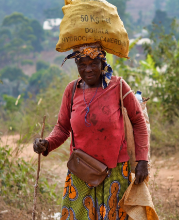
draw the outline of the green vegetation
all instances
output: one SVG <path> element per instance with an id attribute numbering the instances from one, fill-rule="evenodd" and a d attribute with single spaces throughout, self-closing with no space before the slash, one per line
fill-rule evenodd
<path id="1" fill-rule="evenodd" d="M 119 14 L 121 19 L 124 20 L 125 20 L 126 16 L 126 5 L 127 1 L 128 1 L 130 0 L 125 1 L 127 0 L 109 0 L 109 2 L 117 7 L 118 13 Z"/>
<path id="2" fill-rule="evenodd" d="M 16 131 L 21 134 L 17 142 L 15 149 L 8 145 L 4 146 L 0 143 L 0 196 L 7 205 L 23 210 L 31 210 L 33 204 L 34 186 L 35 182 L 37 161 L 33 158 L 28 162 L 23 159 L 19 158 L 19 156 L 22 151 L 26 151 L 26 143 L 32 142 L 34 138 L 40 135 L 41 127 L 42 115 L 47 115 L 45 130 L 45 136 L 51 131 L 53 126 L 56 122 L 60 104 L 63 92 L 68 82 L 74 78 L 62 77 L 64 78 L 56 78 L 48 85 L 46 89 L 38 94 L 35 100 L 31 98 L 24 100 L 18 97 L 17 99 L 10 97 L 4 97 L 9 100 L 4 108 L 7 114 L 3 114 L 2 107 L 1 108 L 1 116 L 4 116 L 3 121 L 3 132 L 5 131 L 4 126 L 8 128 L 10 133 Z M 55 175 L 48 170 L 49 169 L 41 169 L 38 191 L 37 204 L 38 215 L 37 213 L 38 219 L 40 219 L 43 210 L 44 215 L 48 216 L 60 211 L 61 209 L 62 185 L 59 186 L 59 176 Z M 66 159 L 69 152 L 68 148 L 69 142 L 66 145 L 66 149 L 63 147 L 56 155 L 58 161 L 63 158 Z M 17 106 L 14 103 L 19 99 Z M 19 109 L 11 109 L 17 107 Z M 8 109 L 10 114 L 8 116 Z"/>
<path id="3" fill-rule="evenodd" d="M 177 0 L 167 0 L 166 5 L 166 10 L 168 14 L 172 17 L 174 17 L 179 18 L 179 12 L 178 14 L 179 8 L 179 1 Z"/>
<path id="4" fill-rule="evenodd" d="M 34 185 L 36 177 L 36 171 L 34 168 L 35 161 L 26 162 L 26 161 L 22 159 L 17 157 L 19 149 L 18 148 L 13 151 L 9 146 L 0 147 L 0 195 L 4 200 L 5 203 L 18 209 L 22 209 L 31 210 L 33 201 Z M 39 194 L 38 199 L 38 209 L 41 203 L 43 204 L 40 208 L 44 210 L 44 212 L 48 214 L 52 214 L 54 210 L 54 201 L 56 204 L 56 208 L 60 209 L 60 201 L 59 197 L 62 193 L 61 189 L 57 185 L 57 183 L 52 183 L 49 186 L 49 179 L 54 182 L 56 180 L 54 176 L 48 173 L 48 180 L 46 176 L 47 176 L 45 172 L 43 172 L 40 179 L 38 183 Z M 41 213 L 35 215 L 40 217 Z M 44 205 L 45 203 L 45 207 L 41 207 Z M 51 208 L 51 210 L 48 209 Z"/>
<path id="5" fill-rule="evenodd" d="M 19 102 L 19 100 L 16 102 L 17 99 L 11 96 L 5 95 L 3 95 L 3 98 L 6 103 L 4 107 L 4 108 L 7 112 L 8 110 L 10 114 L 11 113 L 15 111 L 18 111 L 20 108 L 20 104 L 21 106 L 22 98 Z"/>
<path id="6" fill-rule="evenodd" d="M 2 79 L 3 83 L 0 88 L 0 92 L 1 94 L 5 94 L 12 95 L 12 93 L 14 97 L 16 97 L 20 94 L 23 93 L 26 86 L 26 84 L 28 81 L 28 76 L 24 74 L 22 70 L 19 68 L 15 67 L 11 67 L 7 66 L 0 70 L 0 78 Z"/>
<path id="7" fill-rule="evenodd" d="M 145 49 L 148 55 L 147 59 L 148 63 L 147 62 L 148 67 L 142 63 L 146 68 L 151 70 L 153 74 L 149 76 L 154 81 L 153 88 L 153 92 L 160 101 L 163 108 L 163 112 L 166 117 L 171 120 L 174 116 L 178 116 L 179 100 L 179 71 L 178 73 L 179 67 L 179 63 L 178 59 L 179 55 L 179 41 L 175 38 L 177 30 L 178 30 L 178 26 L 174 20 L 171 26 L 171 32 L 168 34 L 165 33 L 165 30 L 159 28 L 155 24 L 154 27 L 161 31 L 157 33 L 152 32 L 150 37 L 154 43 L 151 47 L 151 45 L 145 45 Z"/>
<path id="8" fill-rule="evenodd" d="M 29 78 L 23 73 L 23 72 L 20 68 L 14 67 L 8 67 L 8 66 L 4 68 L 0 71 L 0 77 L 3 79 L 8 79 L 10 81 L 18 80 L 25 81 Z"/>
<path id="9" fill-rule="evenodd" d="M 169 17 L 168 16 L 166 12 L 165 11 L 157 10 L 156 9 L 155 15 L 152 21 L 152 24 L 156 24 L 154 25 L 149 25 L 148 28 L 151 33 L 151 31 L 154 32 L 157 36 L 157 34 L 161 34 L 161 28 L 162 30 L 162 34 L 167 33 L 165 34 L 169 34 L 171 31 L 173 19 Z"/>
<path id="10" fill-rule="evenodd" d="M 36 71 L 38 71 L 44 69 L 44 70 L 49 68 L 50 65 L 46 62 L 42 60 L 40 60 L 36 62 Z"/>
<path id="11" fill-rule="evenodd" d="M 61 55 L 59 56 L 54 59 L 54 63 L 59 65 L 60 64 L 61 65 L 65 57 L 63 56 L 65 55 Z"/>
<path id="12" fill-rule="evenodd" d="M 36 161 L 32 159 L 28 162 L 23 159 L 19 159 L 19 153 L 25 151 L 28 143 L 32 143 L 35 137 L 40 136 L 41 127 L 41 123 L 43 115 L 47 115 L 45 131 L 45 137 L 49 134 L 56 122 L 58 113 L 62 98 L 64 89 L 69 82 L 75 78 L 74 73 L 65 71 L 65 67 L 69 68 L 67 63 L 63 70 L 59 67 L 65 56 L 64 54 L 51 58 L 49 62 L 45 61 L 44 53 L 54 50 L 57 37 L 54 33 L 56 31 L 44 31 L 41 24 L 47 18 L 62 17 L 61 5 L 64 5 L 64 1 L 51 0 L 51 2 L 44 0 L 43 3 L 39 0 L 35 1 L 31 0 L 25 3 L 21 0 L 15 2 L 11 0 L 7 1 L 2 0 L 0 11 L 0 117 L 0 134 L 19 134 L 15 149 L 11 146 L 0 144 L 0 196 L 7 205 L 24 210 L 31 210 L 33 197 L 33 186 L 35 182 Z M 152 24 L 147 26 L 151 43 L 144 45 L 144 58 L 140 60 L 136 58 L 137 49 L 135 47 L 140 38 L 137 38 L 130 46 L 130 62 L 124 59 L 120 59 L 109 54 L 107 56 L 108 61 L 112 66 L 115 75 L 122 76 L 128 83 L 134 91 L 141 90 L 144 97 L 151 97 L 147 104 L 152 131 L 151 136 L 151 149 L 152 155 L 161 156 L 167 156 L 174 155 L 179 149 L 179 140 L 178 135 L 179 123 L 179 34 L 178 21 L 172 19 L 172 12 L 178 20 L 178 1 L 171 0 L 167 0 L 166 5 L 166 11 L 161 11 L 162 1 L 155 1 L 156 14 L 151 18 Z M 59 180 L 59 176 L 54 176 L 47 168 L 41 172 L 39 187 L 39 209 L 38 219 L 42 218 L 40 213 L 45 212 L 46 215 L 51 214 L 53 209 L 59 212 L 61 203 L 62 187 L 55 183 Z M 138 20 L 135 24 L 126 12 L 126 5 L 127 1 L 121 0 L 110 0 L 109 2 L 116 5 L 120 15 L 131 36 L 135 32 L 140 32 L 143 25 L 143 15 L 140 11 Z M 69 140 L 65 145 L 55 153 L 56 161 L 63 159 L 67 159 L 69 152 Z M 178 215 L 177 211 L 172 213 L 167 212 L 160 215 L 165 218 L 176 219 Z M 29 74 L 24 71 L 28 68 L 33 68 L 33 72 Z M 160 212 L 160 204 L 158 200 L 156 203 L 158 212 Z"/>
<path id="13" fill-rule="evenodd" d="M 160 10 L 162 6 L 163 0 L 156 0 L 154 1 L 155 9 L 156 10 Z"/>
<path id="14" fill-rule="evenodd" d="M 0 35 L 0 66 L 1 68 L 7 65 L 8 65 L 9 62 L 14 63 L 18 63 L 24 58 L 22 57 L 29 55 L 32 51 L 33 53 L 42 51 L 42 43 L 44 39 L 44 32 L 40 24 L 37 20 L 29 19 L 22 14 L 20 13 L 15 12 L 10 15 L 5 17 L 3 20 L 2 24 L 2 28 L 0 30 L 1 34 Z"/>
<path id="15" fill-rule="evenodd" d="M 61 8 L 64 4 L 64 1 L 62 0 L 54 0 L 50 1 L 46 0 L 43 0 L 43 4 L 41 0 L 30 0 L 26 2 L 26 4 L 25 5 L 23 0 L 18 0 L 18 2 L 14 2 L 13 0 L 9 0 L 7 1 L 3 0 L 1 1 L 0 16 L 0 23 L 6 15 L 8 15 L 14 12 L 15 11 L 19 12 L 27 16 L 28 18 L 32 19 L 38 19 L 39 21 L 43 21 L 44 17 L 44 11 L 48 10 L 52 8 L 59 8 L 60 10 L 60 14 L 57 16 L 62 18 L 63 16 L 61 9 Z"/>
<path id="16" fill-rule="evenodd" d="M 46 19 L 50 19 L 53 18 L 51 19 L 56 18 L 63 18 L 63 14 L 61 8 L 62 7 L 57 6 L 59 7 L 49 8 L 44 10 L 44 15 Z"/>
<path id="17" fill-rule="evenodd" d="M 62 78 L 62 74 L 63 75 L 61 71 L 57 66 L 53 65 L 48 68 L 49 65 L 48 64 L 42 65 L 42 62 L 41 64 L 37 66 L 37 72 L 32 75 L 29 79 L 29 84 L 27 89 L 28 91 L 29 92 L 35 95 L 38 94 L 41 89 L 44 89 L 48 87 L 48 85 L 50 85 L 53 80 Z"/>
<path id="18" fill-rule="evenodd" d="M 27 65 L 33 65 L 34 63 L 32 60 L 28 59 L 24 60 L 22 60 L 21 63 L 22 66 Z"/>

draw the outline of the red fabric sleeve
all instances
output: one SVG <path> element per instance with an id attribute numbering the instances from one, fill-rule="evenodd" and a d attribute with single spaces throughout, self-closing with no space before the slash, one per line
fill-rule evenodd
<path id="1" fill-rule="evenodd" d="M 55 149 L 65 142 L 66 139 L 70 136 L 71 126 L 70 122 L 71 108 L 70 110 L 71 102 L 72 88 L 74 82 L 70 82 L 72 83 L 69 83 L 64 92 L 60 109 L 58 116 L 57 124 L 54 127 L 52 131 L 48 137 L 45 139 L 49 141 L 48 151 L 43 152 L 43 156 L 47 156 L 49 152 Z"/>
<path id="2" fill-rule="evenodd" d="M 139 102 L 135 96 L 133 92 L 132 92 L 126 96 L 123 101 L 125 109 L 126 107 L 128 114 L 128 115 L 132 124 L 133 128 L 135 143 L 136 161 L 143 160 L 148 161 L 148 148 L 149 144 L 148 139 L 148 135 L 147 128 L 144 115 L 143 114 L 142 109 Z M 129 85 L 123 80 L 122 92 L 123 96 L 127 93 L 130 89 Z"/>

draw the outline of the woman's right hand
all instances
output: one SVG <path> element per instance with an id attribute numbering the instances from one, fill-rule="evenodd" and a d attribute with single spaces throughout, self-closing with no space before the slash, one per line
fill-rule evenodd
<path id="1" fill-rule="evenodd" d="M 47 140 L 39 138 L 36 138 L 33 144 L 34 153 L 35 151 L 37 154 L 41 154 L 43 152 L 47 150 L 49 142 Z"/>

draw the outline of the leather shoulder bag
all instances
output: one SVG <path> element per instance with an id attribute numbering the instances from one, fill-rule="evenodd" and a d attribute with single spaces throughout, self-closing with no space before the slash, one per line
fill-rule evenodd
<path id="1" fill-rule="evenodd" d="M 67 166 L 69 170 L 79 178 L 90 185 L 95 187 L 102 183 L 108 174 L 109 172 L 109 170 L 107 166 L 89 155 L 83 151 L 79 149 L 76 149 L 74 140 L 74 136 L 72 128 L 71 129 L 72 141 L 72 145 L 73 151 L 67 163 Z M 74 83 L 72 92 L 71 103 L 71 111 L 72 113 L 73 99 L 74 95 L 78 80 L 77 79 Z"/>

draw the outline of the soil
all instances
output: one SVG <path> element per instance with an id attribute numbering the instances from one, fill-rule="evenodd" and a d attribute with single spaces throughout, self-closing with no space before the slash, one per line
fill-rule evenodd
<path id="1" fill-rule="evenodd" d="M 167 158 L 163 158 L 153 157 L 151 161 L 152 166 L 151 167 L 151 175 L 149 184 L 151 193 L 154 203 L 160 201 L 159 205 L 170 207 L 168 206 L 179 208 L 179 164 L 178 157 L 179 159 L 179 154 L 177 154 Z M 58 157 L 54 157 L 55 151 L 54 153 L 50 153 L 48 157 L 42 157 L 41 166 L 41 170 L 47 170 L 55 175 L 59 176 L 59 185 L 63 187 L 66 176 L 67 170 L 66 165 L 66 161 L 60 161 Z M 20 220 L 31 219 L 31 215 L 24 212 L 20 210 L 16 210 L 11 207 L 7 206 L 0 197 L 0 220 L 13 220 L 17 219 Z M 33 158 L 35 161 L 38 155 L 33 152 L 32 144 L 27 144 L 19 155 L 19 157 L 23 157 L 24 159 L 28 161 Z M 13 146 L 14 151 L 16 148 L 16 142 L 20 135 L 15 135 L 13 136 L 3 136 L 1 139 L 3 144 L 9 145 Z M 165 219 L 164 217 L 160 219 Z M 56 151 L 58 152 L 58 148 Z"/>
<path id="2" fill-rule="evenodd" d="M 32 219 L 31 215 L 30 215 L 25 211 L 16 209 L 12 207 L 6 205 L 0 196 L 0 220 L 30 220 Z"/>

